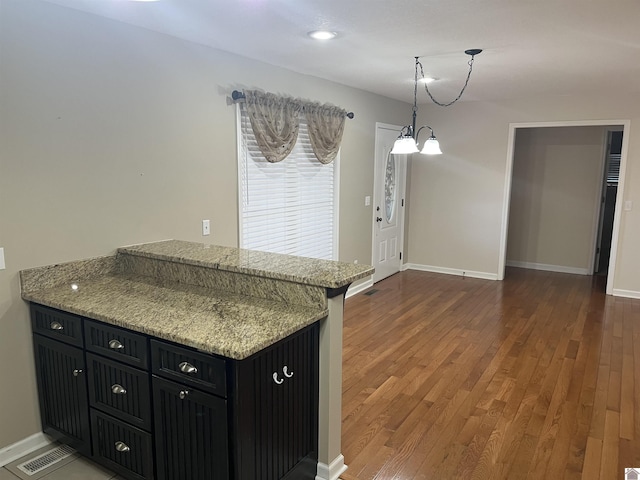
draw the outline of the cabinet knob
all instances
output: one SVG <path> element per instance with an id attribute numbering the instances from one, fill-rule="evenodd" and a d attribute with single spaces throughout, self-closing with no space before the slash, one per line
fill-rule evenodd
<path id="1" fill-rule="evenodd" d="M 187 362 L 181 362 L 178 366 L 181 372 L 189 374 L 194 374 L 198 372 L 198 369 L 194 366 Z"/>
<path id="2" fill-rule="evenodd" d="M 183 400 L 189 395 L 189 391 L 187 390 L 181 390 L 178 395 L 181 400 Z"/>
<path id="3" fill-rule="evenodd" d="M 118 384 L 114 384 L 111 388 L 112 393 L 118 395 L 123 395 L 127 393 L 127 390 L 122 386 Z"/>
<path id="4" fill-rule="evenodd" d="M 54 322 L 51 322 L 50 327 L 53 331 L 54 330 L 60 331 L 64 329 L 63 325 L 60 323 L 56 321 L 52 321 Z"/>
<path id="5" fill-rule="evenodd" d="M 74 377 L 78 377 L 83 371 L 82 369 L 74 369 L 73 372 L 72 371 Z"/>
<path id="6" fill-rule="evenodd" d="M 124 349 L 124 345 L 122 345 L 122 343 L 115 339 L 113 339 L 108 342 L 108 346 L 110 349 L 119 350 Z"/>
<path id="7" fill-rule="evenodd" d="M 128 452 L 130 451 L 130 447 L 123 442 L 119 441 L 117 442 L 115 442 L 115 447 L 118 452 Z"/>

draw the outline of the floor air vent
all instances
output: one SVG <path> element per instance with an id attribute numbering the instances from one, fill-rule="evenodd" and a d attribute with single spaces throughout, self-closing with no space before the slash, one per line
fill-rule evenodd
<path id="1" fill-rule="evenodd" d="M 376 289 L 372 289 L 364 293 L 364 295 L 369 296 L 370 296 L 378 292 L 378 290 Z"/>
<path id="2" fill-rule="evenodd" d="M 66 458 L 75 453 L 75 450 L 70 447 L 65 445 L 61 445 L 45 452 L 17 466 L 18 469 L 30 476 L 35 474 Z"/>

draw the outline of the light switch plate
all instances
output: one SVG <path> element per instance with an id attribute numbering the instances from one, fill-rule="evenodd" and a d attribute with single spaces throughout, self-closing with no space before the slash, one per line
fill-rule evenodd
<path id="1" fill-rule="evenodd" d="M 0 270 L 4 270 L 6 268 L 5 264 L 4 253 L 4 248 L 0 248 Z"/>

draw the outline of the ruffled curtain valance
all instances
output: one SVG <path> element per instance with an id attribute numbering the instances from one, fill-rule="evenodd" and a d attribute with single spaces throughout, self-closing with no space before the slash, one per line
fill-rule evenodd
<path id="1" fill-rule="evenodd" d="M 324 164 L 331 163 L 336 157 L 341 143 L 347 112 L 343 109 L 331 105 L 307 102 L 300 100 L 252 90 L 244 90 L 247 113 L 259 148 L 266 160 L 272 163 L 280 162 L 290 154 L 296 143 L 299 129 L 299 117 L 301 113 L 305 113 L 312 148 L 317 159 Z"/>
<path id="2" fill-rule="evenodd" d="M 277 96 L 273 94 L 247 90 L 245 94 L 247 111 L 258 146 L 266 159 L 272 163 L 279 162 L 288 156 L 293 149 L 297 140 L 299 127 L 299 115 L 303 105 L 300 101 L 290 98 Z"/>
<path id="3" fill-rule="evenodd" d="M 327 164 L 335 159 L 339 150 L 344 129 L 346 116 L 346 111 L 338 107 L 313 103 L 304 106 L 304 111 L 307 121 L 310 140 L 314 153 L 318 160 L 323 164 Z"/>

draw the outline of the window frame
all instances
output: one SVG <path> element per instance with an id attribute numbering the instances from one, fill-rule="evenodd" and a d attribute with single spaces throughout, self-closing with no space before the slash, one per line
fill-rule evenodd
<path id="1" fill-rule="evenodd" d="M 243 246 L 243 237 L 244 231 L 243 220 L 244 208 L 243 187 L 242 182 L 244 169 L 243 164 L 244 158 L 242 121 L 243 107 L 240 102 L 236 104 L 236 135 L 237 157 L 236 161 L 237 165 L 237 179 L 236 183 L 237 187 L 238 231 L 238 244 L 239 248 L 252 248 Z M 340 184 L 340 165 L 341 151 L 339 151 L 333 162 L 333 197 L 332 214 L 333 220 L 332 243 L 331 247 L 332 253 L 330 260 L 338 260 L 339 256 L 339 218 Z M 313 162 L 318 162 L 318 165 L 322 165 L 311 152 Z M 297 253 L 288 253 L 288 254 L 301 256 Z M 302 117 L 301 121 L 306 124 L 306 120 Z M 287 162 L 288 158 L 286 158 L 281 162 Z M 319 257 L 309 257 L 312 258 L 321 258 Z"/>

